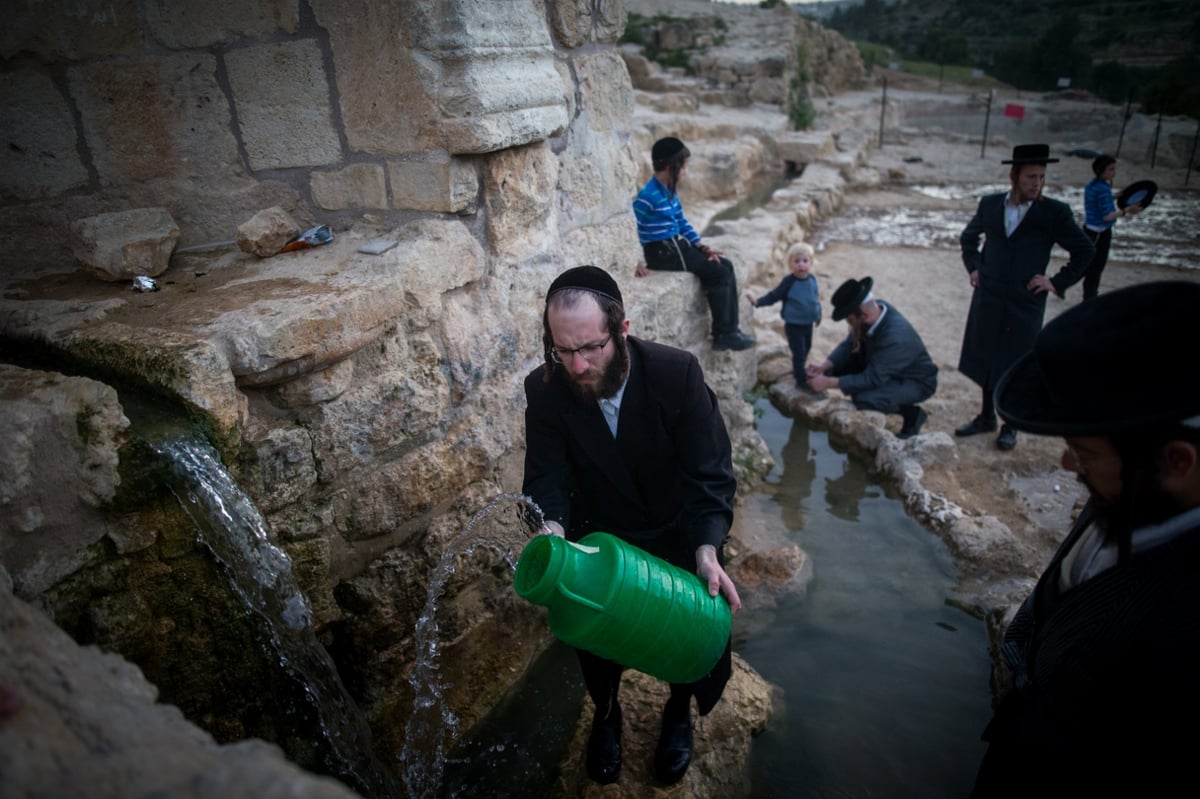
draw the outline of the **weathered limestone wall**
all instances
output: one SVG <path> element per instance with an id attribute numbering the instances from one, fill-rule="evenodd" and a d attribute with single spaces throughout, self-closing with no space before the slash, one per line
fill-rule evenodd
<path id="1" fill-rule="evenodd" d="M 635 92 L 616 44 L 626 16 L 620 0 L 399 0 L 352 4 L 321 0 L 161 4 L 148 0 L 85 1 L 68 7 L 19 4 L 0 36 L 4 125 L 12 144 L 0 154 L 1 229 L 10 246 L 0 254 L 0 349 L 0 396 L 2 427 L 22 431 L 0 453 L 0 562 L 11 574 L 14 596 L 46 610 L 73 635 L 129 656 L 191 718 L 208 712 L 203 696 L 229 688 L 217 657 L 195 651 L 223 633 L 203 612 L 185 618 L 198 561 L 210 561 L 160 487 L 128 472 L 130 395 L 162 395 L 203 427 L 290 557 L 327 643 L 374 728 L 379 757 L 394 763 L 411 707 L 414 631 L 432 569 L 474 513 L 498 492 L 519 490 L 524 426 L 520 380 L 540 359 L 541 298 L 552 277 L 567 266 L 590 262 L 613 270 L 625 292 L 635 333 L 692 349 L 700 356 L 734 439 L 736 469 L 747 479 L 765 470 L 768 458 L 742 394 L 756 382 L 755 353 L 714 353 L 707 347 L 708 307 L 690 274 L 632 275 L 639 251 L 629 202 L 645 175 L 648 144 L 656 135 L 682 134 L 697 155 L 694 210 L 738 195 L 759 173 L 777 171 L 781 117 L 689 122 L 696 98 L 666 97 L 652 119 L 637 113 Z M 546 631 L 539 612 L 514 596 L 504 565 L 476 558 L 447 586 L 439 617 L 447 704 L 468 730 L 536 655 Z M 79 273 L 64 232 L 76 217 L 149 206 L 167 208 L 180 227 L 180 247 L 233 239 L 235 227 L 263 208 L 280 206 L 302 223 L 329 223 L 336 238 L 320 248 L 262 258 L 224 246 L 174 252 L 158 293 L 137 294 Z M 779 229 L 731 226 L 708 239 L 732 255 L 743 285 L 752 270 L 775 267 L 788 242 L 803 234 L 816 200 L 798 198 L 796 219 Z M 381 236 L 397 243 L 382 255 L 361 254 L 359 245 Z"/>
<path id="2" fill-rule="evenodd" d="M 588 72 L 615 75 L 616 63 L 590 45 L 616 40 L 625 19 L 620 2 L 517 0 L 502 3 L 456 0 L 402 0 L 349 4 L 328 0 L 260 0 L 244 3 L 204 0 L 167 4 L 137 0 L 85 0 L 73 4 L 21 2 L 8 11 L 0 42 L 3 71 L 0 104 L 7 145 L 0 154 L 0 202 L 11 209 L 0 229 L 13 244 L 0 256 L 5 270 L 68 259 L 62 236 L 55 234 L 65 220 L 138 205 L 167 207 L 181 227 L 181 246 L 232 239 L 235 227 L 261 208 L 280 205 L 305 222 L 344 223 L 367 212 L 398 221 L 419 212 L 474 215 L 484 193 L 480 156 L 561 136 L 577 111 L 575 86 Z"/>

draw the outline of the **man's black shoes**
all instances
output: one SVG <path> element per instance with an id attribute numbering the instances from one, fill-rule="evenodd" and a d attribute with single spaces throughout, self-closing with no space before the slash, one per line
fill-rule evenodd
<path id="1" fill-rule="evenodd" d="M 747 349 L 751 347 L 756 343 L 754 338 L 747 335 L 738 330 L 731 331 L 733 332 L 718 335 L 714 337 L 713 346 L 713 350 L 726 350 L 739 351 Z"/>
<path id="2" fill-rule="evenodd" d="M 598 710 L 593 719 L 591 732 L 587 743 L 585 763 L 588 778 L 600 784 L 610 784 L 616 782 L 619 777 L 621 768 L 621 746 L 622 714 L 619 704 L 614 703 L 613 707 L 607 718 L 601 719 Z"/>
<path id="3" fill-rule="evenodd" d="M 903 425 L 898 435 L 899 439 L 907 439 L 917 435 L 928 417 L 927 412 L 918 406 L 906 406 L 902 411 Z"/>
<path id="4" fill-rule="evenodd" d="M 655 776 L 662 784 L 671 785 L 682 779 L 690 764 L 693 750 L 693 734 L 689 700 L 681 714 L 670 700 L 664 709 L 662 730 L 654 758 Z"/>
<path id="5" fill-rule="evenodd" d="M 1000 433 L 996 440 L 996 444 L 999 449 L 1007 451 L 1015 448 L 1017 441 L 1017 437 L 1016 430 L 1008 425 L 1002 425 Z"/>
<path id="6" fill-rule="evenodd" d="M 961 437 L 971 436 L 982 433 L 993 432 L 998 428 L 995 416 L 987 416 L 979 415 L 967 424 L 956 428 L 955 435 Z"/>

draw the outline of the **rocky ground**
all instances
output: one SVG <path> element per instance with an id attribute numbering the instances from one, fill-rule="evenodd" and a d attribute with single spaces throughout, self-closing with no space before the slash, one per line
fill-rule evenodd
<path id="1" fill-rule="evenodd" d="M 815 271 L 826 299 L 847 278 L 874 277 L 876 295 L 900 308 L 921 334 L 940 370 L 938 393 L 924 405 L 930 414 L 921 438 L 941 436 L 937 456 L 923 457 L 920 484 L 931 495 L 958 506 L 967 516 L 997 520 L 1013 534 L 1019 554 L 1015 562 L 1001 563 L 962 559 L 964 593 L 986 592 L 985 584 L 1016 578 L 1009 600 L 1023 592 L 1021 577 L 1036 576 L 1057 546 L 1086 495 L 1082 486 L 1060 466 L 1061 439 L 1021 435 L 1016 449 L 1008 453 L 995 448 L 995 434 L 956 439 L 952 431 L 979 412 L 980 389 L 956 370 L 971 291 L 955 238 L 974 210 L 979 194 L 1006 184 L 1011 141 L 991 141 L 983 158 L 980 139 L 916 127 L 888 127 L 883 147 L 872 144 L 863 151 L 864 161 L 849 181 L 835 216 L 816 223 L 805 235 L 818 250 Z M 937 209 L 958 220 L 949 246 L 895 244 L 886 246 L 839 238 L 827 240 L 824 231 L 844 216 L 884 217 L 901 210 Z M 1121 260 L 1119 230 L 1101 291 L 1155 279 L 1200 280 L 1195 272 Z M 879 87 L 822 99 L 818 126 L 852 124 L 878 114 Z M 1091 176 L 1090 158 L 1065 157 L 1049 167 L 1047 193 L 1081 208 L 1080 189 Z M 893 86 L 889 102 L 916 107 L 928 102 L 944 102 L 949 94 L 969 95 L 972 89 L 908 77 L 899 91 Z M 799 416 L 821 416 L 823 403 L 842 395 L 834 390 L 827 399 L 790 389 L 790 375 L 783 375 L 772 396 Z M 1163 192 L 1187 192 L 1188 175 L 1181 169 L 1152 169 L 1135 159 L 1121 159 L 1127 174 L 1150 174 Z M 786 351 L 777 330 L 778 307 L 755 310 L 755 322 L 763 345 Z M 845 325 L 827 320 L 816 331 L 812 357 L 823 358 L 846 334 Z M 1076 285 L 1063 300 L 1052 296 L 1047 305 L 1047 321 L 1080 302 L 1080 288 Z M 935 196 L 929 186 L 977 187 L 978 191 Z M 1068 130 L 1052 143 L 1061 154 L 1074 134 Z M 1052 269 L 1065 261 L 1065 251 L 1055 252 Z M 749 289 L 758 293 L 774 286 L 762 281 Z M 899 427 L 898 416 L 884 422 L 894 433 Z M 875 449 L 870 441 L 859 442 L 865 450 Z M 1180 236 L 1195 236 L 1191 230 L 1179 230 Z"/>

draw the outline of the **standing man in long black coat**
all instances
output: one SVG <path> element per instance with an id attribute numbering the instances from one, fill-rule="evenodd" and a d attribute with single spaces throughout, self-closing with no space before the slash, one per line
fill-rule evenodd
<path id="1" fill-rule="evenodd" d="M 968 436 L 996 430 L 997 425 L 993 397 L 994 388 L 1005 371 L 1030 349 L 1043 324 L 1047 295 L 1052 291 L 1062 299 L 1066 289 L 1081 279 L 1094 253 L 1094 246 L 1077 224 L 1068 204 L 1042 196 L 1047 164 L 1059 161 L 1049 157 L 1049 145 L 1030 144 L 1014 146 L 1010 171 L 1011 190 L 983 197 L 975 214 L 960 236 L 963 262 L 974 290 L 960 355 L 959 370 L 983 389 L 982 410 L 972 421 L 956 429 L 956 436 Z M 1069 252 L 1070 259 L 1052 278 L 1045 275 L 1055 243 Z M 1009 451 L 1016 446 L 1016 430 L 1005 424 L 996 440 L 998 448 Z"/>

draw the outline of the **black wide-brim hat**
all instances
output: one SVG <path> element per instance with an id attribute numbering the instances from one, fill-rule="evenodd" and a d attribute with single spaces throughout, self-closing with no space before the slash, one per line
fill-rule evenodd
<path id="1" fill-rule="evenodd" d="M 874 280 L 870 277 L 866 277 L 861 280 L 850 279 L 844 282 L 834 293 L 831 299 L 833 307 L 832 317 L 834 321 L 841 321 L 859 308 L 871 291 Z"/>
<path id="2" fill-rule="evenodd" d="M 1163 427 L 1200 415 L 1200 391 L 1195 390 L 1200 366 L 1200 350 L 1195 347 L 1195 316 L 1200 306 L 1200 282 L 1163 281 L 1141 284 L 1110 292 L 1069 309 L 1045 326 L 1035 340 L 1032 351 L 1023 356 L 1002 377 L 995 390 L 995 409 L 1006 423 L 1019 430 L 1037 434 L 1068 436 L 1106 436 Z"/>
<path id="3" fill-rule="evenodd" d="M 1026 164 L 1042 164 L 1057 163 L 1059 159 L 1050 157 L 1050 149 L 1048 144 L 1025 144 L 1014 146 L 1011 159 L 1002 161 L 1001 163 L 1017 165 Z"/>
<path id="4" fill-rule="evenodd" d="M 1123 209 L 1131 205 L 1139 205 L 1143 208 L 1148 207 L 1153 200 L 1157 192 L 1157 185 L 1154 181 L 1146 179 L 1137 181 L 1124 188 L 1117 197 L 1117 206 Z"/>

